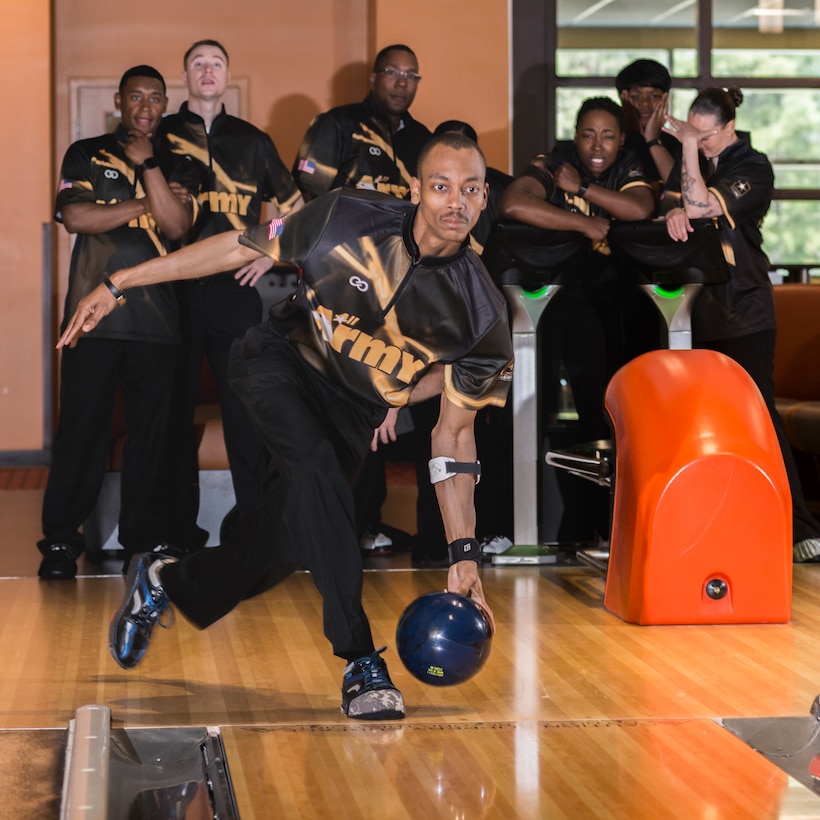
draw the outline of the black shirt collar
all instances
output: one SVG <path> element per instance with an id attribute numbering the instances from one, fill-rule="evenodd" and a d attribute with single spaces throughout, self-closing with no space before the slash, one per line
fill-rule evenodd
<path id="1" fill-rule="evenodd" d="M 187 100 L 180 105 L 179 115 L 189 122 L 198 123 L 205 127 L 204 119 L 199 115 L 189 109 Z M 222 104 L 220 112 L 215 116 L 210 129 L 212 129 L 227 116 L 224 104 Z"/>

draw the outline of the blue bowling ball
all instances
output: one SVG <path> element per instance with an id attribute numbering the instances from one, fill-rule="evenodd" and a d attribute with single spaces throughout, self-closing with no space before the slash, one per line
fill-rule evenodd
<path id="1" fill-rule="evenodd" d="M 448 592 L 433 592 L 421 596 L 409 604 L 398 622 L 396 634 L 397 651 L 407 670 L 422 682 L 436 686 L 448 686 L 462 683 L 473 677 L 482 667 L 489 656 L 492 643 L 492 630 L 489 620 L 481 608 L 466 596 Z"/>

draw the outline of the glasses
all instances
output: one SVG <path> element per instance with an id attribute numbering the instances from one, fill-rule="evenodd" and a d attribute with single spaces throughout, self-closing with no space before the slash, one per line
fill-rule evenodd
<path id="1" fill-rule="evenodd" d="M 394 80 L 403 79 L 408 82 L 418 83 L 421 79 L 421 76 L 417 73 L 401 71 L 393 68 L 383 68 L 375 73 L 381 73 L 390 79 Z"/>

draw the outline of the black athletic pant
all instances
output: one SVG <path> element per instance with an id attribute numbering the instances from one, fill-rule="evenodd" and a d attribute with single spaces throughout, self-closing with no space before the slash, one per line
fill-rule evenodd
<path id="1" fill-rule="evenodd" d="M 122 458 L 119 539 L 128 554 L 150 549 L 167 539 L 167 488 L 163 485 L 167 472 L 164 453 L 177 346 L 131 341 L 85 338 L 74 348 L 64 348 L 62 353 L 59 419 L 52 450 L 51 464 L 42 510 L 43 539 L 37 544 L 42 553 L 55 543 L 64 543 L 73 547 L 77 556 L 84 550 L 85 541 L 79 529 L 96 504 L 106 466 L 117 385 L 122 390 L 127 436 Z"/>
<path id="2" fill-rule="evenodd" d="M 807 508 L 794 456 L 775 403 L 774 376 L 774 358 L 776 331 L 772 330 L 749 334 L 741 337 L 694 344 L 695 347 L 710 349 L 725 354 L 740 364 L 750 375 L 760 391 L 769 411 L 780 446 L 791 491 L 793 511 L 793 544 L 811 538 L 820 538 L 820 525 Z"/>
<path id="3" fill-rule="evenodd" d="M 174 541 L 182 548 L 194 548 L 203 545 L 207 537 L 196 525 L 199 509 L 197 445 L 192 431 L 203 357 L 207 358 L 219 390 L 224 439 L 239 515 L 247 515 L 261 504 L 268 459 L 267 450 L 256 432 L 245 407 L 228 385 L 228 370 L 231 346 L 236 339 L 241 339 L 249 328 L 258 325 L 262 317 L 262 300 L 254 287 L 240 286 L 229 272 L 205 279 L 178 283 L 177 294 L 180 307 L 183 340 L 181 345 L 171 431 L 168 445 L 177 478 L 173 506 L 176 512 Z"/>
<path id="4" fill-rule="evenodd" d="M 336 387 L 306 364 L 289 341 L 273 337 L 262 352 L 252 352 L 243 341 L 235 343 L 231 365 L 231 383 L 246 405 L 272 456 L 264 504 L 254 515 L 244 517 L 235 528 L 229 544 L 195 553 L 163 569 L 162 581 L 171 601 L 194 623 L 203 629 L 226 614 L 241 601 L 268 588 L 299 564 L 309 570 L 323 600 L 324 631 L 337 656 L 350 660 L 372 653 L 373 645 L 369 624 L 361 604 L 362 562 L 355 527 L 352 482 L 368 450 L 374 428 L 384 419 L 385 409 L 360 401 L 344 389 Z"/>

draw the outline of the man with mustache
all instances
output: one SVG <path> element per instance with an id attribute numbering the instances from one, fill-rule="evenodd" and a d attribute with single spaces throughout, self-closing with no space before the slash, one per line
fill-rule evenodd
<path id="1" fill-rule="evenodd" d="M 172 603 L 200 628 L 207 627 L 249 596 L 262 592 L 300 565 L 307 567 L 323 599 L 324 630 L 336 656 L 344 659 L 342 710 L 353 719 L 394 719 L 404 717 L 404 704 L 374 643 L 362 604 L 362 561 L 354 526 L 351 482 L 389 408 L 403 406 L 441 394 L 441 415 L 432 435 L 431 483 L 435 485 L 449 543 L 448 590 L 470 596 L 489 613 L 477 569 L 481 554 L 475 535 L 474 486 L 481 474 L 476 458 L 473 424 L 477 409 L 505 403 L 512 375 L 512 345 L 504 300 L 469 244 L 469 234 L 487 200 L 484 157 L 474 142 L 459 134 L 445 134 L 431 140 L 420 154 L 418 176 L 412 179 L 410 203 L 375 193 L 338 189 L 314 200 L 297 213 L 257 228 L 223 234 L 184 249 L 161 262 L 120 271 L 111 277 L 114 287 L 127 292 L 134 285 L 188 278 L 246 265 L 262 254 L 302 269 L 299 291 L 272 309 L 269 318 L 233 345 L 230 382 L 245 403 L 271 454 L 272 470 L 264 507 L 239 523 L 231 545 L 195 552 L 178 560 L 149 553 L 131 562 L 125 598 L 111 625 L 108 644 L 117 663 L 127 669 L 137 664 L 146 651 L 153 627 Z M 81 303 L 58 344 L 71 345 L 117 306 L 108 289 L 99 288 Z"/>
<path id="2" fill-rule="evenodd" d="M 416 163 L 420 151 L 432 133 L 409 113 L 421 80 L 417 57 L 407 45 L 395 44 L 383 48 L 376 56 L 369 79 L 370 92 L 362 102 L 339 106 L 315 117 L 308 128 L 292 169 L 294 179 L 307 200 L 338 187 L 345 187 L 379 191 L 404 200 L 410 195 L 410 182 L 416 171 Z"/>

